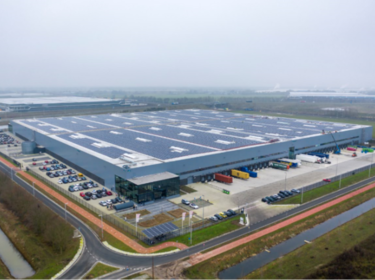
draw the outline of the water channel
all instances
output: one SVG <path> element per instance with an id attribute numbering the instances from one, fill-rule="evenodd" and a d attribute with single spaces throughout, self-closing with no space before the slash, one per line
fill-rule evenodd
<path id="1" fill-rule="evenodd" d="M 0 228 L 0 258 L 5 265 L 8 269 L 14 278 L 24 278 L 32 276 L 35 272 L 28 262 L 27 262 Z"/>
<path id="2" fill-rule="evenodd" d="M 270 253 L 265 251 L 238 264 L 220 272 L 218 277 L 221 279 L 237 279 L 245 276 L 254 271 L 286 254 L 295 250 L 305 244 L 305 240 L 311 241 L 323 235 L 328 232 L 374 208 L 375 208 L 375 198 L 370 200 L 322 223 L 292 238 L 269 249 Z"/>

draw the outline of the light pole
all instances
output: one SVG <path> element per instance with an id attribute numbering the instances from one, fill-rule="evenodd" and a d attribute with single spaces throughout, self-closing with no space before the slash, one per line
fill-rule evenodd
<path id="1" fill-rule="evenodd" d="M 103 215 L 102 214 L 98 215 L 101 217 L 101 226 L 102 240 L 103 242 Z"/>
<path id="2" fill-rule="evenodd" d="M 203 208 L 202 211 L 203 209 L 203 220 L 204 220 L 204 204 L 202 208 Z M 201 196 L 206 197 L 204 195 Z"/>
<path id="3" fill-rule="evenodd" d="M 301 205 L 303 202 L 303 193 L 304 187 L 302 187 L 301 196 Z"/>
<path id="4" fill-rule="evenodd" d="M 374 151 L 372 154 L 372 159 L 371 163 L 369 167 L 369 176 L 368 176 L 370 179 L 372 165 L 373 163 L 374 155 Z"/>
<path id="5" fill-rule="evenodd" d="M 285 170 L 285 190 L 286 192 L 286 188 L 287 182 L 286 184 L 287 180 L 287 170 Z"/>
<path id="6" fill-rule="evenodd" d="M 65 222 L 67 219 L 66 207 L 68 203 L 69 202 L 66 202 L 64 206 L 65 206 Z"/>
<path id="7" fill-rule="evenodd" d="M 336 165 L 336 177 L 338 173 L 338 157 L 336 157 L 337 164 Z"/>
<path id="8" fill-rule="evenodd" d="M 35 198 L 35 182 L 33 182 L 33 195 Z"/>

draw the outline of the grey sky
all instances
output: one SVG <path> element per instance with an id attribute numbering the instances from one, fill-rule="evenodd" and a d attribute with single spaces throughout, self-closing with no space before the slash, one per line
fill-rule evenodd
<path id="1" fill-rule="evenodd" d="M 170 1 L 144 0 L 97 1 L 91 0 L 32 1 L 2 0 L 0 4 L 0 87 L 44 86 L 48 87 L 73 86 L 143 86 L 200 86 L 236 86 L 240 87 L 263 86 L 272 87 L 278 83 L 282 86 L 311 87 L 339 87 L 344 84 L 353 87 L 374 87 L 375 61 L 375 1 L 330 1 L 326 0 L 302 1 L 277 0 L 273 1 L 199 0 Z"/>

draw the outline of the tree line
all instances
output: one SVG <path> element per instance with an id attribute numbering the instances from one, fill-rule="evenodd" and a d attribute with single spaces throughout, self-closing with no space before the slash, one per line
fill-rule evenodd
<path id="1" fill-rule="evenodd" d="M 12 180 L 0 172 L 0 203 L 4 204 L 27 228 L 40 238 L 42 242 L 49 246 L 57 253 L 62 253 L 67 249 L 72 238 L 74 230 L 72 226 L 46 206 L 38 199 L 33 196 L 20 186 L 11 181 Z"/>

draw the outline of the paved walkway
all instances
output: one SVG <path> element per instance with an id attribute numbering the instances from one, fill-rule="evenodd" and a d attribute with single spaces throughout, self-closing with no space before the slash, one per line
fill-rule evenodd
<path id="1" fill-rule="evenodd" d="M 64 204 L 67 203 L 67 208 L 75 211 L 96 225 L 101 229 L 101 219 L 91 214 L 79 206 L 58 193 L 52 189 L 36 178 L 14 166 L 3 158 L 0 158 L 0 161 L 7 165 L 8 167 L 12 168 L 15 172 L 20 174 L 29 180 L 33 182 L 39 187 L 45 191 L 50 194 Z M 181 249 L 185 249 L 189 247 L 181 243 L 173 242 L 167 242 L 148 248 L 146 248 L 117 230 L 107 224 L 103 221 L 103 230 L 110 234 L 130 247 L 139 253 L 146 254 L 153 253 L 162 249 L 169 247 L 175 247 Z"/>
<path id="2" fill-rule="evenodd" d="M 201 262 L 216 256 L 241 245 L 261 237 L 285 227 L 289 225 L 312 215 L 346 200 L 375 187 L 375 183 L 355 191 L 324 204 L 307 211 L 289 219 L 250 235 L 240 239 L 208 252 L 204 254 L 199 254 L 191 256 L 189 263 L 193 265 L 197 264 Z"/>

